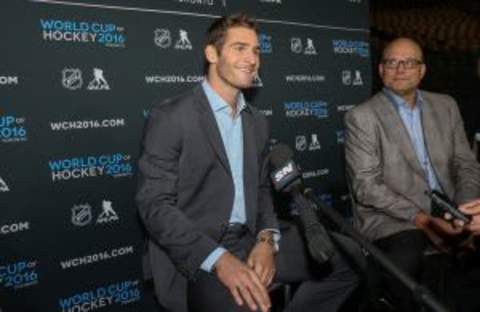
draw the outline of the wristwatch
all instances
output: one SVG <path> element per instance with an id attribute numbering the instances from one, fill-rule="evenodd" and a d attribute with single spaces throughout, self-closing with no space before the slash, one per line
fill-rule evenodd
<path id="1" fill-rule="evenodd" d="M 262 242 L 269 244 L 273 249 L 275 255 L 279 250 L 279 247 L 278 242 L 275 238 L 275 233 L 271 231 L 263 231 L 259 233 L 257 237 L 257 243 L 264 243 Z"/>

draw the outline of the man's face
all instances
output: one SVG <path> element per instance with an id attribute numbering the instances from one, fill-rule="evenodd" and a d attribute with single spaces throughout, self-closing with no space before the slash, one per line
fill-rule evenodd
<path id="1" fill-rule="evenodd" d="M 257 74 L 260 63 L 258 39 L 255 31 L 244 27 L 235 27 L 228 29 L 225 37 L 224 44 L 219 52 L 214 46 L 208 46 L 206 52 L 207 58 L 211 66 L 215 66 L 212 75 L 215 75 L 222 88 L 232 88 L 238 90 L 251 87 L 253 80 Z"/>
<path id="2" fill-rule="evenodd" d="M 384 53 L 382 62 L 379 66 L 379 73 L 384 85 L 399 95 L 404 96 L 413 94 L 416 90 L 425 74 L 426 68 L 422 61 L 422 54 L 420 48 L 412 42 L 407 40 L 399 40 L 391 45 Z"/>

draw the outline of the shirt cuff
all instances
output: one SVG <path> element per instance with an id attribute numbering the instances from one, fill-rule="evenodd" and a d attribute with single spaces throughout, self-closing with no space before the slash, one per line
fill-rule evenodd
<path id="1" fill-rule="evenodd" d="M 207 272 L 211 272 L 213 267 L 219 258 L 227 251 L 225 248 L 221 247 L 217 247 L 216 249 L 212 251 L 202 263 L 200 267 L 203 270 Z"/>

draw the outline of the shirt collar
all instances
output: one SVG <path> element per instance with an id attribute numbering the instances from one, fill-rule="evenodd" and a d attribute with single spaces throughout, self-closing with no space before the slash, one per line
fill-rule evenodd
<path id="1" fill-rule="evenodd" d="M 213 111 L 216 112 L 229 108 L 230 108 L 230 105 L 212 88 L 207 79 L 204 79 L 202 83 L 202 87 L 207 97 L 209 103 Z M 237 102 L 237 107 L 238 111 L 237 115 L 241 113 L 247 106 L 242 92 L 240 92 Z"/>
<path id="2" fill-rule="evenodd" d="M 390 89 L 386 87 L 384 87 L 382 91 L 387 97 L 394 105 L 397 110 L 409 108 L 407 109 L 411 109 L 407 102 L 401 97 L 396 94 Z M 416 90 L 416 103 L 415 107 L 417 107 L 421 110 L 424 100 L 419 90 Z"/>

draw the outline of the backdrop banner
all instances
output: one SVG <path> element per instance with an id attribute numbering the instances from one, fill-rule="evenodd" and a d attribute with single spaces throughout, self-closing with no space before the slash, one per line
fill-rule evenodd
<path id="1" fill-rule="evenodd" d="M 142 282 L 141 261 L 143 232 L 137 215 L 134 199 L 136 184 L 135 178 L 143 128 L 151 107 L 160 101 L 183 92 L 203 80 L 203 57 L 202 44 L 206 29 L 215 18 L 242 10 L 257 17 L 259 22 L 262 66 L 254 87 L 247 92 L 249 100 L 268 117 L 272 131 L 272 141 L 285 143 L 295 151 L 296 162 L 301 165 L 305 183 L 313 188 L 326 203 L 348 215 L 350 203 L 345 179 L 343 141 L 343 117 L 345 112 L 370 97 L 371 73 L 368 22 L 368 4 L 366 0 L 255 0 L 245 1 L 223 0 L 89 0 L 67 1 L 41 0 L 2 0 L 0 6 L 0 25 L 3 35 L 0 61 L 0 312 L 20 312 L 155 311 L 151 296 L 146 294 Z"/>

